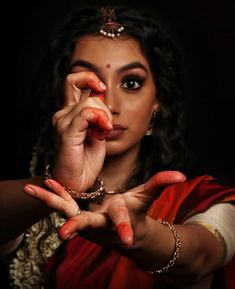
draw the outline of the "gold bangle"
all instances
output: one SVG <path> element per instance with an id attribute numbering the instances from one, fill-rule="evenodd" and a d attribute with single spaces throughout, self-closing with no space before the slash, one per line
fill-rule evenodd
<path id="1" fill-rule="evenodd" d="M 175 240 L 175 248 L 172 257 L 166 265 L 160 269 L 156 269 L 148 270 L 147 272 L 152 275 L 156 274 L 160 274 L 168 272 L 172 267 L 174 267 L 176 262 L 180 255 L 180 251 L 181 243 L 179 234 L 176 230 L 174 226 L 166 221 L 159 218 L 157 221 L 162 224 L 167 226 L 171 231 Z"/>
<path id="2" fill-rule="evenodd" d="M 105 190 L 104 188 L 102 179 L 98 176 L 96 180 L 95 185 L 87 192 L 77 192 L 76 190 L 64 187 L 64 188 L 68 193 L 70 196 L 76 200 L 89 200 L 93 202 L 98 204 L 102 203 L 105 194 Z M 51 171 L 50 173 L 51 168 L 51 164 L 49 164 L 45 167 L 44 174 L 44 178 L 47 179 L 52 178 Z"/>
<path id="3" fill-rule="evenodd" d="M 99 204 L 103 202 L 105 192 L 102 179 L 98 176 L 96 180 L 95 185 L 87 192 L 82 192 L 80 193 L 72 189 L 71 189 L 64 187 L 64 188 L 70 195 L 70 196 L 76 200 L 80 200 L 78 199 L 85 200 L 89 200 L 95 203 Z M 98 184 L 98 188 L 97 186 Z"/>
<path id="4" fill-rule="evenodd" d="M 226 259 L 227 255 L 227 248 L 226 243 L 223 237 L 219 231 L 211 225 L 198 220 L 193 220 L 195 221 L 190 221 L 186 223 L 189 224 L 195 224 L 199 225 L 203 227 L 209 231 L 216 237 L 220 244 L 222 252 L 221 255 L 221 262 L 224 263 Z"/>

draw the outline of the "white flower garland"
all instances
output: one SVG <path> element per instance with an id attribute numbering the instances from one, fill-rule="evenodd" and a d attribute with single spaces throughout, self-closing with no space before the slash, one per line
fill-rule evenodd
<path id="1" fill-rule="evenodd" d="M 16 257 L 12 261 L 9 267 L 9 276 L 12 280 L 11 286 L 16 289 L 43 289 L 44 277 L 42 270 L 43 266 L 49 257 L 51 257 L 62 242 L 58 236 L 57 230 L 66 220 L 57 213 L 55 212 L 50 214 L 49 218 L 44 219 L 35 224 L 26 231 L 22 244 L 16 254 Z M 39 241 L 44 237 L 43 241 Z M 50 233 L 47 237 L 48 231 Z"/>

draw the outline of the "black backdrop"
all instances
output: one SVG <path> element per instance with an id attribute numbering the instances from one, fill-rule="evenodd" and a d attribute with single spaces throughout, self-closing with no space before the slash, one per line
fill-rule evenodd
<path id="1" fill-rule="evenodd" d="M 190 141 L 206 171 L 227 183 L 235 185 L 235 142 L 234 138 L 235 92 L 235 20 L 234 16 L 235 8 L 234 1 L 179 0 L 143 1 L 144 3 L 129 0 L 128 2 L 140 6 L 147 5 L 166 16 L 171 28 L 176 34 L 182 45 L 186 67 L 184 80 L 189 114 Z M 32 85 L 34 76 L 41 58 L 45 50 L 50 32 L 57 20 L 75 3 L 79 3 L 79 0 L 59 0 L 23 1 L 8 1 L 5 8 L 0 9 L 5 19 L 1 18 L 1 80 L 1 156 L 0 175 L 1 179 L 12 178 L 19 178 L 28 176 L 28 166 L 31 155 L 31 147 L 35 141 L 35 122 L 38 116 L 34 98 L 32 94 Z M 104 1 L 90 1 L 85 2 L 92 4 Z M 127 1 L 118 1 L 124 3 Z"/>

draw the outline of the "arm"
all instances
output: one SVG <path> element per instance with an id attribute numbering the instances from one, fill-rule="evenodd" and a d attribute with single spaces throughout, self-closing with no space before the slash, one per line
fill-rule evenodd
<path id="1" fill-rule="evenodd" d="M 31 198 L 23 192 L 23 188 L 25 184 L 30 182 L 34 184 L 43 185 L 42 178 L 32 178 L 30 179 L 0 181 L 0 201 L 1 205 L 0 216 L 0 239 L 1 253 L 5 253 L 13 249 L 20 240 L 19 236 L 22 235 L 25 230 L 33 224 L 48 214 L 52 210 L 42 202 L 34 198 Z M 12 240 L 17 239 L 16 243 Z M 7 245 L 8 241 L 10 243 Z"/>
<path id="2" fill-rule="evenodd" d="M 222 260 L 225 265 L 230 262 L 233 257 L 235 253 L 235 221 L 234 223 L 235 217 L 235 208 L 234 204 L 226 203 L 219 203 L 213 205 L 203 213 L 197 214 L 190 218 L 185 221 L 185 224 L 197 224 L 205 228 L 211 232 L 220 242 L 223 249 L 223 253 Z"/>
<path id="3" fill-rule="evenodd" d="M 167 273 L 160 274 L 155 275 L 162 278 L 168 283 L 177 284 L 194 284 L 199 282 L 222 266 L 222 257 L 223 253 L 221 244 L 213 234 L 202 226 L 194 224 L 188 225 L 174 225 L 175 229 L 179 234 L 180 242 L 179 257 L 174 264 Z M 147 217 L 146 221 L 145 230 L 146 232 L 136 245 L 136 250 L 138 254 L 127 253 L 128 256 L 134 260 L 145 270 L 155 271 L 164 267 L 172 258 L 175 248 L 175 243 L 176 241 L 172 233 L 168 227 L 152 219 Z"/>
<path id="4" fill-rule="evenodd" d="M 84 87 L 97 92 L 96 96 L 104 91 L 104 87 L 94 73 L 89 72 L 79 73 L 72 73 L 68 75 L 65 81 L 65 96 L 64 107 L 54 115 L 53 123 L 58 137 L 57 157 L 53 166 L 53 176 L 62 181 L 64 185 L 71 188 L 83 191 L 92 186 L 96 178 L 102 167 L 105 154 L 105 146 L 102 140 L 106 129 L 108 132 L 112 127 L 110 120 L 112 116 L 99 97 L 89 97 L 83 91 Z M 22 192 L 25 184 L 29 183 L 43 186 L 43 181 L 38 177 L 33 179 L 4 181 L 0 183 L 0 199 L 1 203 L 0 224 L 1 233 L 0 242 L 0 246 L 4 244 L 1 251 L 5 252 L 14 247 L 20 240 L 19 236 L 30 226 L 48 214 L 51 210 L 49 207 L 55 195 L 51 194 L 49 200 L 38 201 L 35 198 L 35 192 L 31 190 L 33 186 L 27 186 L 27 190 L 34 198 L 31 198 Z M 65 212 L 67 217 L 73 216 L 77 210 L 77 206 L 73 199 Z M 89 138 L 90 143 L 89 147 L 84 145 L 84 140 Z M 91 132 L 91 136 L 88 132 L 88 128 L 92 124 L 94 128 Z M 97 162 L 92 162 L 95 154 Z M 46 184 L 50 186 L 50 182 Z M 16 242 L 13 241 L 17 238 Z M 76 180 L 75 184 L 73 180 Z"/>
<path id="5" fill-rule="evenodd" d="M 161 223 L 146 216 L 146 209 L 149 205 L 155 191 L 164 185 L 176 182 L 183 181 L 182 175 L 175 178 L 174 173 L 162 172 L 153 177 L 150 181 L 121 195 L 107 196 L 101 206 L 91 208 L 95 212 L 87 211 L 83 211 L 77 216 L 70 218 L 60 229 L 59 233 L 62 239 L 67 239 L 76 231 L 86 238 L 103 246 L 111 247 L 134 261 L 144 270 L 148 270 L 159 269 L 163 267 L 169 262 L 175 249 L 175 238 L 169 227 Z M 167 282 L 174 284 L 186 284 L 192 286 L 196 284 L 201 286 L 202 282 L 210 282 L 209 277 L 213 272 L 223 265 L 223 248 L 217 237 L 206 228 L 198 224 L 191 224 L 175 225 L 175 229 L 179 233 L 181 246 L 179 257 L 172 268 L 166 273 L 157 275 L 163 278 L 167 278 Z M 226 219 L 226 215 L 221 211 L 222 216 Z M 120 238 L 118 242 L 117 233 Z"/>

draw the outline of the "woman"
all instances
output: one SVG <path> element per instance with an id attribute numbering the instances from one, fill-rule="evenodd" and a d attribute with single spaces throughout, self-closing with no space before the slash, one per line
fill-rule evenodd
<path id="1" fill-rule="evenodd" d="M 29 229 L 25 235 L 23 244 L 11 266 L 11 273 L 15 287 L 24 288 L 43 286 L 43 275 L 41 266 L 46 260 L 46 288 L 197 288 L 216 288 L 218 268 L 231 268 L 234 254 L 234 209 L 235 190 L 219 184 L 210 176 L 191 177 L 187 171 L 180 75 L 177 50 L 168 34 L 150 16 L 138 11 L 118 8 L 91 8 L 74 11 L 54 36 L 52 51 L 53 69 L 52 94 L 46 95 L 49 114 L 54 113 L 53 124 L 56 134 L 56 150 L 48 138 L 52 136 L 51 123 L 46 127 L 36 147 L 31 169 L 33 174 L 40 174 L 45 166 L 46 187 L 51 190 L 30 183 L 23 188 L 27 194 L 41 200 L 55 210 L 62 213 L 67 221 L 54 214 Z M 37 220 L 52 211 L 36 201 L 37 210 L 28 219 L 25 212 L 20 218 L 20 226 L 11 229 L 5 245 L 5 251 L 13 251 L 22 239 L 9 242 Z M 54 253 L 60 242 L 55 232 L 62 222 L 66 222 L 59 230 L 60 239 L 67 241 Z M 223 275 L 221 282 L 232 289 L 229 275 Z M 34 183 L 43 184 L 40 177 L 35 179 Z M 223 223 L 214 218 L 215 212 L 219 220 L 223 217 Z M 29 201 L 25 196 L 24 206 Z M 23 267 L 25 272 L 18 273 Z M 31 181 L 25 180 L 21 185 Z"/>

